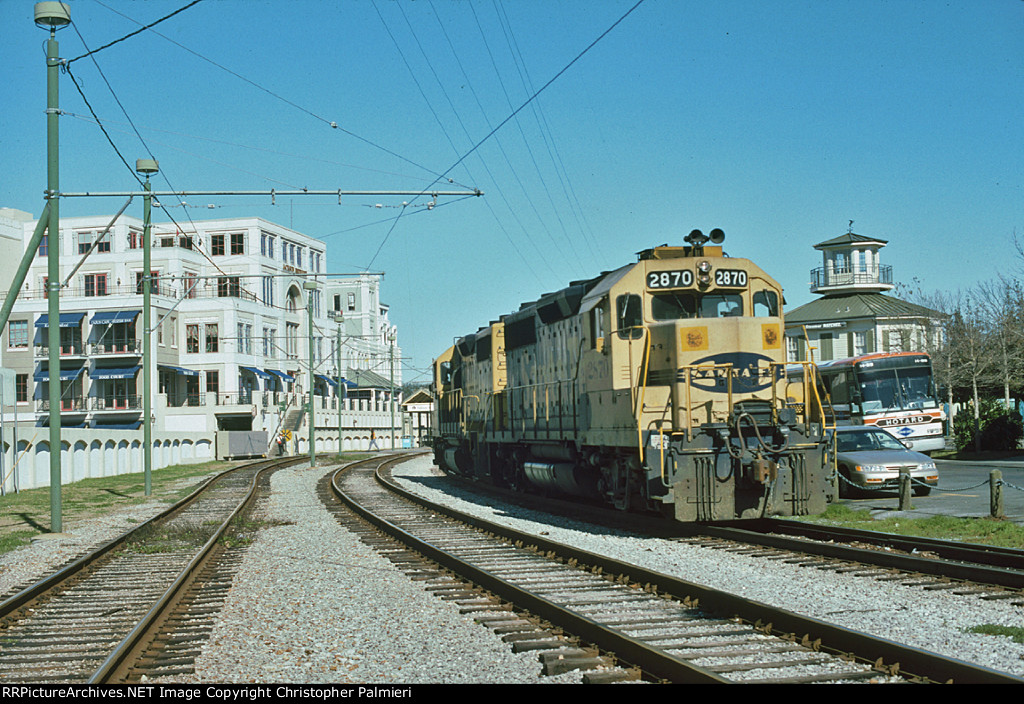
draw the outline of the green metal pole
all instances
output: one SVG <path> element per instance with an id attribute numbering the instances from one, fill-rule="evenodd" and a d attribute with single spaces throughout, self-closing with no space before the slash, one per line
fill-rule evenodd
<path id="1" fill-rule="evenodd" d="M 31 238 L 26 248 L 18 269 L 15 274 L 7 295 L 0 309 L 0 331 L 6 326 L 23 284 L 32 263 L 36 259 L 39 245 L 41 241 L 43 233 L 47 231 L 49 220 L 49 211 L 50 205 L 49 200 L 44 207 Z"/>
<path id="2" fill-rule="evenodd" d="M 60 241 L 59 218 L 59 45 L 55 38 L 55 33 L 52 28 L 47 45 L 47 132 L 48 180 L 46 197 L 48 201 L 48 276 L 47 285 L 48 307 L 49 423 L 51 530 L 54 534 L 62 532 L 61 435 L 60 401 L 61 401 L 59 304 L 60 277 L 59 260 Z"/>
<path id="3" fill-rule="evenodd" d="M 307 288 L 307 295 L 308 325 L 308 336 L 309 380 L 308 384 L 309 402 L 309 445 L 310 467 L 315 467 L 315 436 L 314 385 L 314 359 L 313 336 L 313 302 L 314 288 Z"/>
<path id="4" fill-rule="evenodd" d="M 142 326 L 143 362 L 143 417 L 144 439 L 144 477 L 145 495 L 150 496 L 152 492 L 152 398 L 151 387 L 152 375 L 151 340 L 151 202 L 151 184 L 147 172 L 144 187 L 146 193 L 144 200 L 143 269 L 143 322 Z"/>
<path id="5" fill-rule="evenodd" d="M 338 417 L 338 453 L 342 453 L 343 447 L 342 440 L 343 428 L 342 413 L 343 407 L 342 390 L 343 378 L 341 370 L 342 342 L 342 329 L 340 321 L 338 327 L 336 346 L 337 382 L 338 382 L 337 395 Z"/>
<path id="6" fill-rule="evenodd" d="M 391 445 L 391 449 L 395 450 L 395 398 L 394 375 L 394 336 L 392 332 L 390 343 L 391 341 L 390 350 L 390 405 Z"/>

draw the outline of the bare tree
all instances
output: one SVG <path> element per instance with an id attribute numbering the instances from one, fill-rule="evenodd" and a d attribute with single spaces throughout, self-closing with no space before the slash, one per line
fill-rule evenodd
<path id="1" fill-rule="evenodd" d="M 993 382 L 1003 388 L 1004 408 L 1011 409 L 1010 393 L 1020 389 L 1021 374 L 1024 369 L 1024 296 L 1020 283 L 1000 277 L 1000 279 L 979 284 L 976 292 L 979 311 L 987 326 L 993 355 L 991 373 Z"/>

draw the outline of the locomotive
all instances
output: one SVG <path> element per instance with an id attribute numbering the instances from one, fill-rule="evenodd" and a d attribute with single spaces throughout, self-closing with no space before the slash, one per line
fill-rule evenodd
<path id="1" fill-rule="evenodd" d="M 433 433 L 434 460 L 442 470 L 521 490 L 593 498 L 625 510 L 658 511 L 685 523 L 813 514 L 825 511 L 828 483 L 820 409 L 792 399 L 815 399 L 812 389 L 790 389 L 786 372 L 781 286 L 753 262 L 723 254 L 724 233 L 717 228 L 706 235 L 695 229 L 685 238 L 686 246 L 661 246 L 639 252 L 636 262 L 543 296 L 460 339 L 433 362 L 435 403 Z"/>

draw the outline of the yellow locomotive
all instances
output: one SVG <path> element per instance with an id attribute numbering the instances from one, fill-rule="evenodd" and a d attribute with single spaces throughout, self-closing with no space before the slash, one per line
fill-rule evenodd
<path id="1" fill-rule="evenodd" d="M 822 429 L 806 406 L 787 403 L 787 397 L 802 396 L 787 388 L 781 286 L 749 260 L 724 256 L 721 245 L 725 235 L 718 228 L 706 235 L 694 229 L 683 247 L 662 246 L 640 252 L 637 262 L 547 295 L 461 339 L 434 362 L 435 416 L 433 425 L 435 460 L 444 471 L 487 479 L 499 485 L 597 498 L 623 509 L 662 511 L 680 521 L 711 521 L 819 513 L 825 509 L 827 484 Z"/>

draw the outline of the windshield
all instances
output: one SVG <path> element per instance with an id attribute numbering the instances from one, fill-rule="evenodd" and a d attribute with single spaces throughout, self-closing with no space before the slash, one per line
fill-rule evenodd
<path id="1" fill-rule="evenodd" d="M 837 447 L 839 452 L 853 452 L 875 450 L 901 450 L 906 449 L 902 443 L 886 432 L 881 430 L 865 430 L 850 432 L 840 432 L 837 436 Z"/>
<path id="2" fill-rule="evenodd" d="M 915 368 L 867 370 L 861 368 L 856 371 L 863 401 L 864 412 L 898 409 L 903 410 L 926 408 L 933 408 L 938 406 L 933 389 L 930 369 L 925 367 Z"/>
<path id="3" fill-rule="evenodd" d="M 725 294 L 709 293 L 698 295 L 688 292 L 660 293 L 652 296 L 651 309 L 652 317 L 656 320 L 671 320 L 695 318 L 710 318 L 743 316 L 743 303 L 741 294 Z"/>

